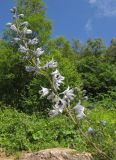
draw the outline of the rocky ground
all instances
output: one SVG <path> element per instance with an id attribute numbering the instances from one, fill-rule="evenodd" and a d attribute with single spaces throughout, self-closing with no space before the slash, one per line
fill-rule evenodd
<path id="1" fill-rule="evenodd" d="M 31 153 L 27 154 L 21 158 L 19 159 L 22 160 L 91 160 L 92 158 L 91 154 L 87 153 L 80 153 L 82 154 L 77 153 L 77 151 L 71 149 L 61 148 L 51 148 L 53 149 L 49 149 L 38 151 L 40 152 Z"/>
<path id="2" fill-rule="evenodd" d="M 11 156 L 5 156 L 7 155 L 3 152 L 0 153 L 0 160 L 92 160 L 92 157 L 90 153 L 79 153 L 76 151 L 71 149 L 63 148 L 53 148 L 51 149 L 47 149 L 32 153 L 24 153 L 20 154 L 20 156 L 19 157 L 13 156 L 15 157 Z"/>

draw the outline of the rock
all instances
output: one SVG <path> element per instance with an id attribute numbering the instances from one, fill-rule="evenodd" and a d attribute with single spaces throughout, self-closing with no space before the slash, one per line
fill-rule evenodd
<path id="1" fill-rule="evenodd" d="M 54 148 L 52 149 L 47 149 L 43 150 L 33 153 L 28 153 L 23 156 L 21 156 L 23 157 L 18 159 L 20 160 L 92 160 L 92 157 L 90 153 L 77 153 L 77 151 L 72 149 L 60 148 Z"/>

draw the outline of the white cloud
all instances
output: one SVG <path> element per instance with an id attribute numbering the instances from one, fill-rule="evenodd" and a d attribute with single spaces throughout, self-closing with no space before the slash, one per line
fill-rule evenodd
<path id="1" fill-rule="evenodd" d="M 85 26 L 85 29 L 88 35 L 91 35 L 93 29 L 92 24 L 92 20 L 90 19 L 89 18 Z"/>
<path id="2" fill-rule="evenodd" d="M 112 16 L 116 16 L 116 0 L 88 0 L 88 2 L 91 6 L 95 7 L 97 11 L 97 15 L 102 16 L 108 16 L 106 17 Z"/>
<path id="3" fill-rule="evenodd" d="M 89 0 L 90 5 L 91 4 L 94 4 L 97 0 Z"/>

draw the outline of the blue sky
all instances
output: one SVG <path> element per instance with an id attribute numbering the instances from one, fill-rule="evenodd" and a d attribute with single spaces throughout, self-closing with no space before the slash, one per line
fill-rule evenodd
<path id="1" fill-rule="evenodd" d="M 73 38 L 79 39 L 81 42 L 85 42 L 88 38 L 96 38 L 100 37 L 104 40 L 105 44 L 109 44 L 111 39 L 115 37 L 116 37 L 116 0 L 43 0 L 46 4 L 48 9 L 46 14 L 48 18 L 52 21 L 53 25 L 52 39 L 58 36 L 63 35 L 69 40 Z M 5 23 L 9 22 L 11 19 L 9 10 L 13 5 L 13 0 L 0 0 L 0 32 L 2 32 L 5 26 Z"/>

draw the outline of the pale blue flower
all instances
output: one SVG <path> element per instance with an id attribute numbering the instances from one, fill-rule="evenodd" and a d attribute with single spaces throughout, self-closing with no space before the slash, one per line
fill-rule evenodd
<path id="1" fill-rule="evenodd" d="M 12 16 L 14 20 L 15 19 L 17 18 L 17 15 L 14 15 Z"/>
<path id="2" fill-rule="evenodd" d="M 44 87 L 40 87 L 42 88 L 39 92 L 40 95 L 41 93 L 41 97 L 44 97 L 48 95 L 49 93 L 49 89 Z"/>
<path id="3" fill-rule="evenodd" d="M 32 72 L 36 71 L 36 67 L 30 66 L 26 66 L 25 69 L 27 72 Z"/>
<path id="4" fill-rule="evenodd" d="M 29 39 L 28 44 L 31 45 L 36 45 L 38 43 L 38 39 L 36 37 L 32 39 Z"/>
<path id="5" fill-rule="evenodd" d="M 19 14 L 18 17 L 20 18 L 24 18 L 24 14 Z"/>
<path id="6" fill-rule="evenodd" d="M 10 27 L 10 29 L 17 32 L 17 29 L 15 25 L 13 23 Z"/>
<path id="7" fill-rule="evenodd" d="M 77 115 L 75 116 L 79 119 L 83 119 L 86 115 L 84 113 L 84 105 L 83 107 L 80 103 L 82 102 L 80 100 L 79 103 L 74 107 L 73 108 L 75 111 Z"/>
<path id="8" fill-rule="evenodd" d="M 9 27 L 13 24 L 9 22 L 5 24 L 7 25 L 5 26 Z"/>
<path id="9" fill-rule="evenodd" d="M 54 117 L 58 115 L 59 114 L 59 110 L 58 109 L 55 109 L 51 110 L 49 114 L 50 114 L 51 117 Z"/>
<path id="10" fill-rule="evenodd" d="M 13 42 L 17 42 L 16 43 L 20 41 L 21 39 L 17 37 L 12 39 L 15 41 Z"/>
<path id="11" fill-rule="evenodd" d="M 30 50 L 22 45 L 21 44 L 18 50 L 18 51 L 22 53 L 26 53 Z"/>
<path id="12" fill-rule="evenodd" d="M 76 118 L 80 120 L 84 118 L 86 115 L 85 116 L 84 112 L 81 112 L 77 114 L 76 117 Z"/>
<path id="13" fill-rule="evenodd" d="M 55 97 L 55 93 L 54 92 L 50 93 L 50 95 L 46 98 L 49 100 L 50 100 L 54 101 Z"/>
<path id="14" fill-rule="evenodd" d="M 23 26 L 26 26 L 26 28 L 29 24 L 26 20 L 25 22 L 23 22 L 19 25 Z"/>
<path id="15" fill-rule="evenodd" d="M 51 61 L 46 63 L 43 68 L 45 69 L 52 68 L 56 68 L 57 67 L 57 63 L 52 57 L 52 60 Z"/>
<path id="16" fill-rule="evenodd" d="M 93 138 L 95 135 L 95 131 L 90 127 L 89 127 L 86 133 L 86 135 L 91 135 Z"/>
<path id="17" fill-rule="evenodd" d="M 35 57 L 38 57 L 44 53 L 44 52 L 41 48 L 37 48 L 34 52 L 35 53 L 33 53 Z"/>
<path id="18" fill-rule="evenodd" d="M 27 34 L 32 34 L 32 30 L 28 29 L 27 29 L 26 25 L 23 29 L 23 33 L 29 35 Z"/>
<path id="19" fill-rule="evenodd" d="M 50 115 L 53 117 L 54 117 L 60 113 L 58 112 L 62 113 L 64 109 L 64 108 L 66 105 L 66 101 L 62 99 L 58 98 L 56 103 L 53 107 L 53 110 L 50 111 Z"/>
<path id="20" fill-rule="evenodd" d="M 55 69 L 57 70 L 51 73 L 51 74 L 53 78 L 53 82 L 55 89 L 59 89 L 57 90 L 61 89 L 59 88 L 61 84 L 61 82 L 62 84 L 64 79 L 66 79 L 62 76 L 61 75 L 57 69 Z"/>
<path id="21" fill-rule="evenodd" d="M 69 99 L 73 100 L 74 98 L 74 89 L 70 89 L 69 85 L 68 88 L 63 92 L 60 94 L 64 94 L 64 99 Z"/>
<path id="22" fill-rule="evenodd" d="M 80 102 L 74 107 L 73 108 L 77 114 L 81 114 L 79 113 L 84 112 L 84 105 L 83 107 L 80 103 L 82 102 L 78 101 Z"/>
<path id="23" fill-rule="evenodd" d="M 16 13 L 17 9 L 15 6 L 14 7 L 10 9 L 11 13 L 14 13 L 12 14 Z"/>

